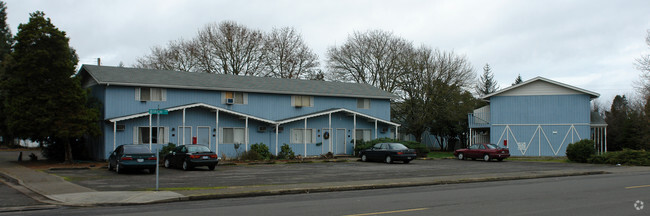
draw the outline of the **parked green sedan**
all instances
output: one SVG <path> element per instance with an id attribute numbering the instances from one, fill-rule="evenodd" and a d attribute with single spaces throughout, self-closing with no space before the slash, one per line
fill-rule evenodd
<path id="1" fill-rule="evenodd" d="M 198 166 L 207 166 L 209 170 L 214 170 L 219 161 L 218 155 L 210 150 L 209 148 L 203 145 L 182 145 L 176 147 L 165 156 L 164 160 L 164 164 L 165 168 L 180 167 L 184 170 L 190 170 Z"/>
<path id="2" fill-rule="evenodd" d="M 147 169 L 149 173 L 154 173 L 157 166 L 156 162 L 157 158 L 150 150 L 147 146 L 141 145 L 119 145 L 110 155 L 108 161 L 108 170 L 114 170 L 118 173 L 122 173 L 128 169 Z"/>
<path id="3" fill-rule="evenodd" d="M 372 148 L 361 150 L 359 154 L 360 154 L 361 160 L 365 162 L 373 160 L 378 161 L 383 161 L 386 163 L 392 163 L 395 161 L 402 161 L 405 163 L 409 163 L 410 161 L 415 159 L 417 155 L 416 150 L 410 149 L 402 144 L 398 143 L 377 143 Z"/>

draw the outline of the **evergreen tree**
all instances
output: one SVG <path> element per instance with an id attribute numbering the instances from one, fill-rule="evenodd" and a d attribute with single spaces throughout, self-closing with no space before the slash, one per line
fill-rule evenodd
<path id="1" fill-rule="evenodd" d="M 73 77 L 78 59 L 74 49 L 69 46 L 69 40 L 64 32 L 55 27 L 43 12 L 38 11 L 31 14 L 28 23 L 19 25 L 13 51 L 3 63 L 4 77 L 1 90 L 7 94 L 4 101 L 7 126 L 14 135 L 21 138 L 27 138 L 46 143 L 51 146 L 62 146 L 65 151 L 65 162 L 71 162 L 73 158 L 70 145 L 70 141 L 81 137 L 86 134 L 95 134 L 99 133 L 98 125 L 99 113 L 97 109 L 87 108 L 87 92 L 81 87 L 81 83 L 78 77 Z"/>
<path id="2" fill-rule="evenodd" d="M 488 63 L 487 65 L 487 62 L 483 69 L 484 71 L 482 75 L 480 76 L 477 84 L 475 87 L 476 92 L 479 96 L 483 96 L 496 92 L 498 88 L 497 83 L 494 79 L 494 76 Z"/>
<path id="3" fill-rule="evenodd" d="M 514 83 L 512 83 L 512 86 L 519 84 L 523 82 L 522 78 L 520 74 L 518 74 L 517 78 L 516 78 Z"/>
<path id="4" fill-rule="evenodd" d="M 6 8 L 7 10 L 6 3 L 2 1 L 0 1 L 0 61 L 1 63 L 4 59 L 5 55 L 10 53 L 11 51 L 11 47 L 13 43 L 13 40 L 10 28 L 6 22 L 7 17 Z"/>
<path id="5" fill-rule="evenodd" d="M 5 56 L 11 52 L 11 47 L 13 43 L 13 40 L 11 32 L 6 22 L 6 3 L 0 0 L 0 64 L 4 61 Z M 4 101 L 5 95 L 4 91 L 0 91 L 0 135 L 3 139 L 3 143 L 7 144 L 10 146 L 14 146 L 14 137 L 10 134 L 6 125 L 5 120 L 4 107 L 1 101 Z M 4 69 L 0 66 L 0 83 L 4 78 Z"/>

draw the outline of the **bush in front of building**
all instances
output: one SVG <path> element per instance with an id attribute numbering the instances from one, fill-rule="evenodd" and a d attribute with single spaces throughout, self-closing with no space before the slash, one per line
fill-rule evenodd
<path id="1" fill-rule="evenodd" d="M 372 140 L 368 141 L 358 140 L 356 146 L 354 150 L 355 155 L 359 155 L 359 151 L 370 148 L 376 144 L 381 143 L 400 143 L 411 149 L 415 149 L 417 153 L 418 157 L 426 157 L 427 155 L 430 151 L 426 146 L 420 143 L 413 141 L 399 141 L 394 139 L 386 138 L 380 138 Z"/>
<path id="2" fill-rule="evenodd" d="M 285 144 L 282 145 L 280 151 L 277 156 L 277 159 L 295 159 L 295 154 L 289 145 L 285 143 Z"/>
<path id="3" fill-rule="evenodd" d="M 161 158 L 161 162 L 163 158 L 176 147 L 176 145 L 172 143 L 168 143 L 168 144 L 163 146 L 161 150 L 159 152 L 159 158 Z"/>
<path id="4" fill-rule="evenodd" d="M 584 139 L 574 143 L 572 143 L 567 146 L 566 152 L 567 158 L 571 161 L 577 162 L 584 163 L 588 162 L 589 158 L 596 154 L 595 153 L 594 144 L 593 140 L 585 139 Z"/>
<path id="5" fill-rule="evenodd" d="M 643 150 L 622 149 L 622 151 L 608 152 L 604 154 L 600 155 L 595 155 L 589 159 L 589 163 L 602 164 L 619 164 L 623 165 L 646 166 L 650 166 L 650 152 Z"/>
<path id="6" fill-rule="evenodd" d="M 259 160 L 267 160 L 271 159 L 271 153 L 269 150 L 268 146 L 262 143 L 258 143 L 251 145 L 250 150 L 256 152 L 259 157 Z"/>

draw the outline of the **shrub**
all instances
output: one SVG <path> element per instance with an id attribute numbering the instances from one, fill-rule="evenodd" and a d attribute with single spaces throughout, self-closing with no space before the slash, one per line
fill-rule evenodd
<path id="1" fill-rule="evenodd" d="M 245 151 L 239 155 L 239 159 L 242 160 L 253 160 L 251 161 L 258 160 L 262 160 L 263 158 L 255 151 L 251 150 L 249 151 Z"/>
<path id="2" fill-rule="evenodd" d="M 295 159 L 295 154 L 289 145 L 285 143 L 281 146 L 281 150 L 278 154 L 277 159 Z"/>
<path id="3" fill-rule="evenodd" d="M 271 153 L 269 150 L 268 146 L 262 143 L 258 143 L 251 145 L 250 151 L 256 152 L 259 156 L 261 160 L 267 160 L 271 158 Z"/>
<path id="4" fill-rule="evenodd" d="M 595 154 L 594 143 L 592 140 L 584 139 L 574 143 L 568 145 L 566 150 L 566 154 L 569 160 L 576 162 L 585 163 Z"/>
<path id="5" fill-rule="evenodd" d="M 590 163 L 605 164 L 614 164 L 629 165 L 646 166 L 650 166 L 650 152 L 643 150 L 639 150 L 623 149 L 622 151 L 608 152 L 602 155 L 596 155 L 590 158 L 589 161 Z"/>
<path id="6" fill-rule="evenodd" d="M 166 155 L 176 147 L 176 145 L 172 143 L 168 143 L 167 145 L 163 146 L 159 153 L 159 157 L 161 160 L 162 161 Z"/>

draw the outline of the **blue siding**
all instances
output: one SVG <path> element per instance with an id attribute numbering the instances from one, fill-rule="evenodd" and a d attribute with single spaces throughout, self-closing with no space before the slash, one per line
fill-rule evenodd
<path id="1" fill-rule="evenodd" d="M 291 128 L 304 128 L 304 120 L 300 120 L 281 125 L 285 131 L 278 133 L 278 142 L 276 146 L 274 127 L 265 123 L 249 119 L 248 131 L 249 141 L 248 150 L 251 144 L 262 143 L 269 146 L 270 153 L 275 154 L 284 143 L 289 144 L 296 155 L 304 155 L 305 144 L 294 144 L 290 143 Z M 191 136 L 197 136 L 197 126 L 210 126 L 210 143 L 199 143 L 206 145 L 210 145 L 212 150 L 216 151 L 217 131 L 212 130 L 216 128 L 216 113 L 204 108 L 196 108 L 186 109 L 185 120 L 185 125 L 192 128 Z M 316 132 L 315 142 L 307 144 L 307 156 L 314 156 L 325 154 L 329 151 L 329 141 L 324 139 L 322 135 L 324 129 L 328 128 L 328 115 L 307 119 L 307 128 L 313 128 Z M 180 144 L 181 131 L 177 128 L 183 125 L 182 121 L 183 111 L 172 111 L 167 115 L 160 115 L 160 127 L 170 127 L 168 141 L 175 144 Z M 117 122 L 126 126 L 125 130 L 116 132 L 116 145 L 133 143 L 134 127 L 146 127 L 150 124 L 148 116 Z M 352 139 L 353 117 L 342 113 L 333 113 L 332 118 L 332 127 L 334 131 L 338 128 L 346 129 L 345 146 L 345 152 L 350 155 L 353 151 Z M 104 140 L 104 154 L 97 158 L 106 159 L 113 149 L 113 123 L 103 123 Z M 245 120 L 230 114 L 220 112 L 218 128 L 229 127 L 245 127 Z M 218 154 L 222 156 L 233 157 L 246 150 L 244 143 L 236 152 L 233 144 L 219 143 Z M 374 122 L 370 122 L 361 117 L 357 117 L 357 129 L 370 129 L 372 139 L 375 135 Z M 393 128 L 386 124 L 378 123 L 377 138 L 389 137 Z M 332 149 L 336 153 L 335 133 L 331 133 Z M 263 132 L 256 131 L 259 126 L 266 126 L 267 130 Z M 152 125 L 156 127 L 156 116 L 152 116 Z M 383 133 L 379 132 L 383 127 L 389 127 L 388 131 Z M 155 150 L 162 145 L 152 145 Z"/>
<path id="2" fill-rule="evenodd" d="M 589 124 L 590 120 L 590 99 L 588 95 L 583 94 L 581 95 L 564 95 L 542 96 L 495 96 L 490 99 L 491 113 L 491 124 L 534 124 L 581 123 Z"/>
<path id="3" fill-rule="evenodd" d="M 144 102 L 135 100 L 135 87 L 111 86 L 106 88 L 106 107 L 104 115 L 106 119 L 129 115 L 136 113 L 146 112 L 149 109 L 173 107 L 195 103 L 199 102 L 228 109 L 239 112 L 271 120 L 279 120 L 321 111 L 334 108 L 344 108 L 362 113 L 386 120 L 390 120 L 390 101 L 387 99 L 371 99 L 371 109 L 357 109 L 357 98 L 328 97 L 322 96 L 314 96 L 314 106 L 297 108 L 291 106 L 291 95 L 266 94 L 252 93 L 248 93 L 248 104 L 239 104 L 231 105 L 221 104 L 221 92 L 217 91 L 177 89 L 167 89 L 167 101 L 150 101 Z"/>
<path id="4" fill-rule="evenodd" d="M 504 146 L 504 140 L 508 140 L 508 147 L 512 156 L 564 156 L 566 152 L 566 146 L 581 139 L 589 139 L 590 121 L 590 100 L 589 95 L 584 94 L 580 95 L 525 96 L 498 96 L 492 97 L 490 102 L 491 110 L 491 127 L 490 136 L 491 142 Z"/>

